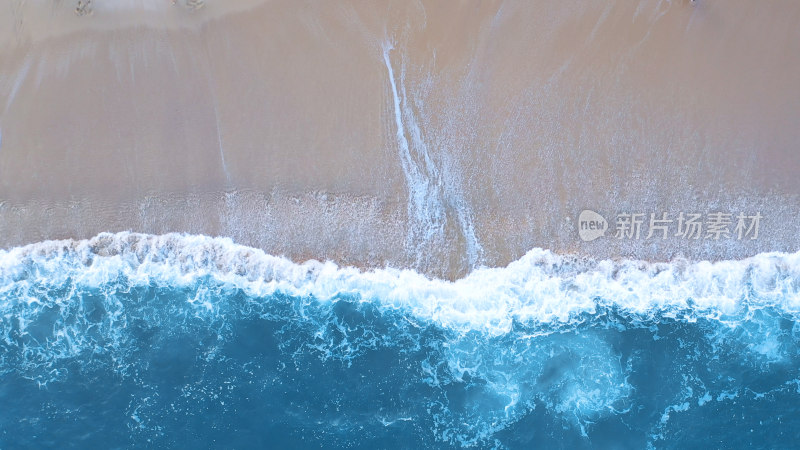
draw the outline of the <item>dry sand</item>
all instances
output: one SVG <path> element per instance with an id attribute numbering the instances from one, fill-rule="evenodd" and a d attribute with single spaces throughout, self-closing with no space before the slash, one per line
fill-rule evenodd
<path id="1" fill-rule="evenodd" d="M 9 1 L 0 4 L 0 246 L 8 247 L 53 238 L 86 238 L 103 231 L 184 232 L 231 236 L 235 241 L 299 260 L 314 258 L 364 266 L 413 267 L 434 275 L 459 276 L 476 265 L 504 265 L 536 246 L 599 258 L 628 257 L 656 260 L 740 258 L 763 251 L 800 249 L 800 34 L 800 3 L 790 0 L 758 2 L 740 0 L 650 1 L 322 2 L 209 0 L 197 11 L 160 0 L 96 1 L 92 15 L 76 16 L 73 1 Z M 588 207 L 611 219 L 622 212 L 742 212 L 763 214 L 758 240 L 611 239 L 581 242 L 576 229 L 577 214 Z"/>

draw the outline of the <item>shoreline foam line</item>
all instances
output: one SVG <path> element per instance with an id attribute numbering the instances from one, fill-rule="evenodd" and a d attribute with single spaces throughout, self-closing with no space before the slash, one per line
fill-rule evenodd
<path id="1" fill-rule="evenodd" d="M 116 234 L 104 233 L 88 240 L 49 241 L 0 251 L 0 293 L 33 277 L 48 277 L 48 283 L 57 284 L 68 278 L 83 285 L 98 286 L 113 282 L 123 275 L 133 284 L 159 283 L 174 286 L 189 286 L 202 277 L 211 277 L 259 298 L 279 294 L 331 302 L 343 298 L 354 298 L 377 303 L 381 308 L 407 311 L 419 319 L 464 332 L 476 330 L 496 335 L 507 333 L 515 324 L 565 324 L 610 308 L 635 320 L 650 320 L 666 317 L 695 321 L 701 318 L 733 324 L 748 320 L 758 309 L 773 308 L 795 320 L 800 318 L 800 253 L 765 253 L 741 260 L 710 262 L 677 261 L 669 263 L 650 263 L 639 261 L 596 261 L 555 254 L 547 250 L 533 249 L 523 257 L 505 267 L 479 268 L 454 281 L 431 278 L 412 270 L 389 268 L 365 270 L 312 260 L 301 264 L 234 243 L 228 238 L 172 234 L 156 236 L 125 232 Z"/>

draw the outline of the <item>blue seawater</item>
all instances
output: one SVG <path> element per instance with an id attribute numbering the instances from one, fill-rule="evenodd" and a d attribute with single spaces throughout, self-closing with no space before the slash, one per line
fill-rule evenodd
<path id="1" fill-rule="evenodd" d="M 315 261 L 299 264 L 221 239 L 202 236 L 102 234 L 88 241 L 50 241 L 0 252 L 0 448 L 570 448 L 792 448 L 800 441 L 800 254 L 770 253 L 739 261 L 655 264 L 632 261 L 585 261 L 536 249 L 505 268 L 480 268 L 458 281 L 433 280 L 415 272 L 387 269 L 364 271 Z"/>

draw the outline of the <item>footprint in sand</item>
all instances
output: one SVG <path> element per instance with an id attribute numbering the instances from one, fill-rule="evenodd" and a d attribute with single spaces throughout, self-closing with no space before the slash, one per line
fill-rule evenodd
<path id="1" fill-rule="evenodd" d="M 75 12 L 76 15 L 81 16 L 91 15 L 93 11 L 92 0 L 79 0 L 76 7 Z"/>

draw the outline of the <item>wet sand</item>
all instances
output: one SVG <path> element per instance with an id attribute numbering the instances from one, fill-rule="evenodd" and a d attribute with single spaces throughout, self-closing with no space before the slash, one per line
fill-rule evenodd
<path id="1" fill-rule="evenodd" d="M 197 11 L 165 1 L 128 1 L 112 7 L 97 1 L 92 15 L 76 16 L 72 2 L 13 2 L 0 5 L 0 241 L 4 248 L 48 239 L 87 238 L 103 231 L 183 232 L 230 236 L 237 242 L 296 259 L 330 259 L 346 265 L 410 267 L 438 276 L 458 277 L 477 265 L 505 265 L 535 246 L 597 258 L 639 258 L 651 260 L 739 258 L 766 251 L 800 250 L 800 147 L 800 4 L 788 0 L 761 4 L 728 0 L 612 2 L 383 2 L 208 1 Z M 622 213 L 728 212 L 763 215 L 758 239 L 601 239 L 584 243 L 577 234 L 577 215 L 590 208 L 610 220 Z"/>

